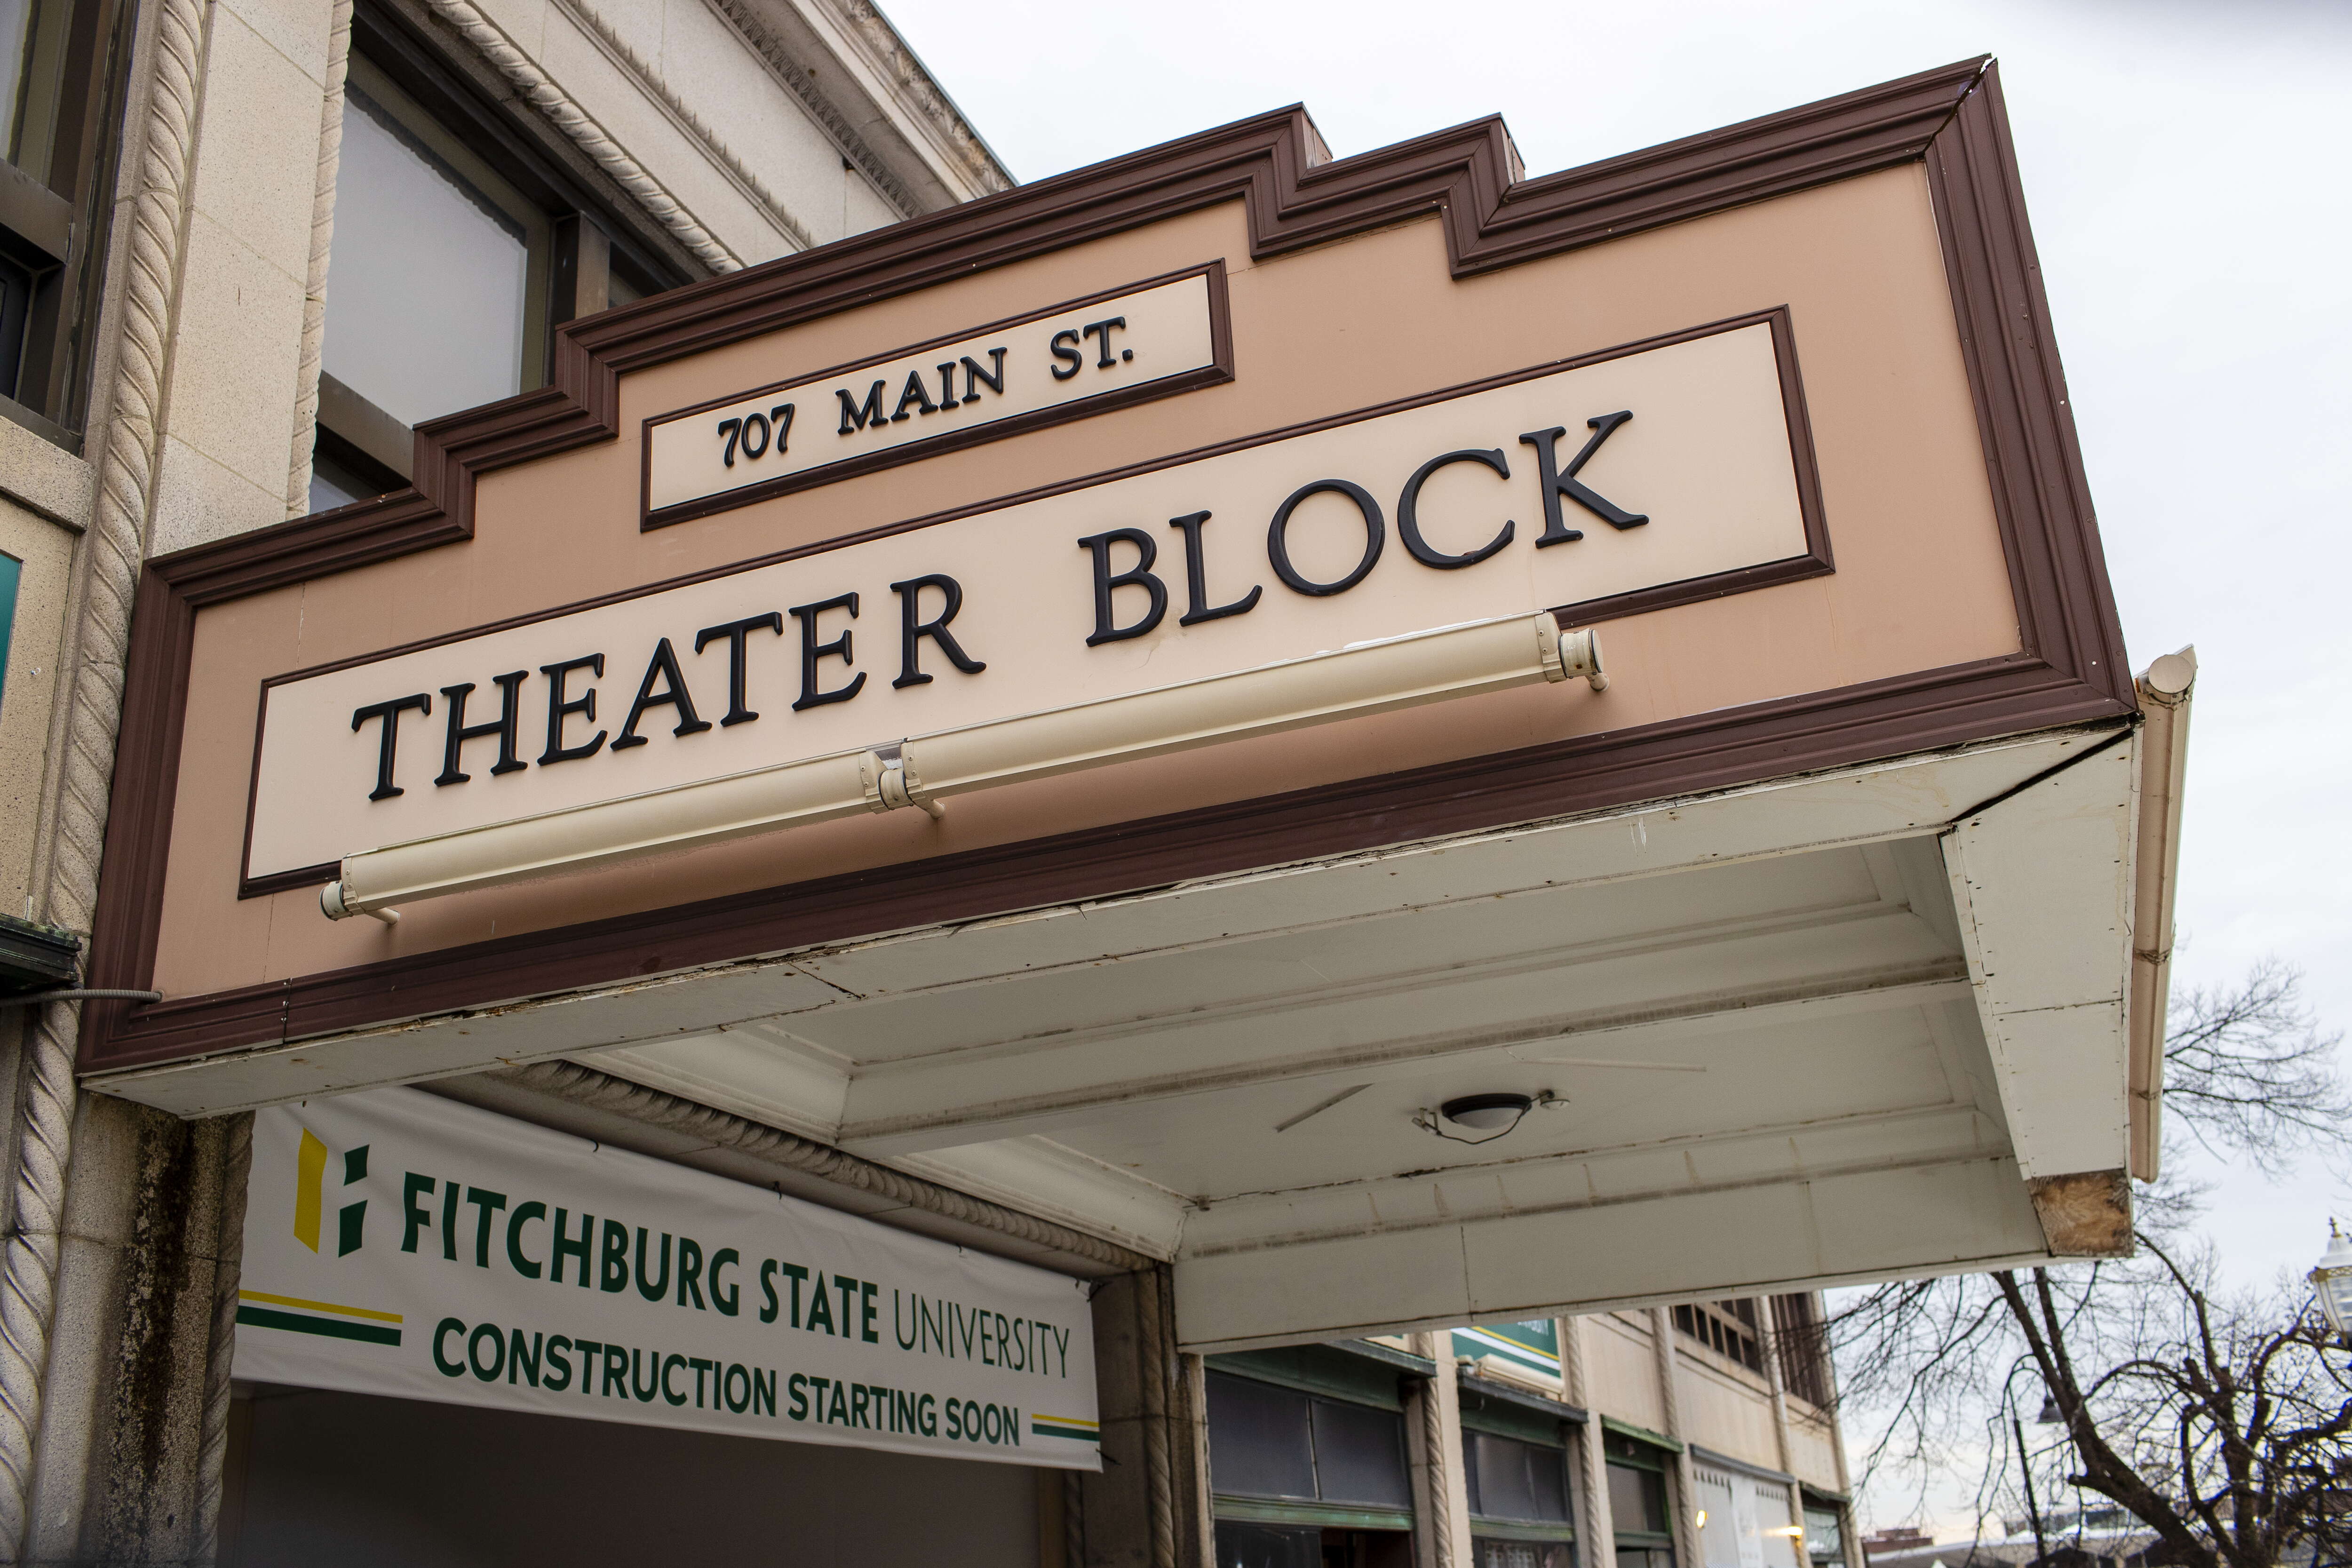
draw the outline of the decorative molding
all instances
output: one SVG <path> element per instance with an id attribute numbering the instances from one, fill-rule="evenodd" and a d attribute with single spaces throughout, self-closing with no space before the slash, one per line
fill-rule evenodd
<path id="1" fill-rule="evenodd" d="M 782 203 L 730 148 L 705 119 L 672 89 L 655 66 L 634 48 L 606 21 L 580 0 L 554 0 L 558 9 L 582 27 L 609 58 L 654 98 L 675 125 L 699 145 L 707 156 L 719 165 L 738 190 L 791 240 L 796 251 L 811 248 L 816 242 Z"/>
<path id="2" fill-rule="evenodd" d="M 1282 110 L 614 310 L 559 331 L 552 386 L 418 427 L 415 489 L 158 559 L 145 577 L 91 984 L 144 989 L 153 973 L 194 618 L 203 606 L 471 537 L 476 475 L 615 436 L 618 375 L 1227 200 L 1244 204 L 1253 258 L 1281 254 L 1434 211 L 1458 278 L 1870 172 L 1927 160 L 1939 212 L 2011 215 L 1947 236 L 1948 266 L 2025 644 L 2018 654 L 1471 760 L 894 866 L 148 1005 L 93 1003 L 80 1065 L 91 1074 L 467 1009 L 879 931 L 1610 807 L 2010 734 L 2132 718 L 2137 711 L 2073 444 L 2047 331 L 1983 331 L 1973 322 L 2039 320 L 2039 286 L 1985 61 L 1970 61 L 1703 136 L 1514 186 L 1508 137 L 1490 120 L 1319 167 L 1304 111 Z"/>
<path id="3" fill-rule="evenodd" d="M 715 9 L 738 35 L 745 45 L 800 101 L 805 110 L 829 135 L 845 158 L 878 188 L 903 216 L 913 216 L 925 210 L 924 205 L 878 155 L 833 100 L 740 0 L 710 0 Z"/>
<path id="4" fill-rule="evenodd" d="M 568 1061 L 553 1060 L 496 1070 L 479 1076 L 576 1105 L 625 1116 L 633 1122 L 681 1134 L 846 1188 L 1122 1271 L 1153 1268 L 1155 1260 L 1115 1243 L 957 1191 L 782 1130 Z"/>
<path id="5" fill-rule="evenodd" d="M 888 20 L 869 0 L 814 0 L 847 27 L 869 58 L 897 89 L 898 94 L 948 145 L 982 192 L 1009 189 L 1015 182 Z"/>
<path id="6" fill-rule="evenodd" d="M 315 175 L 312 225 L 297 378 L 297 396 L 286 502 L 288 519 L 308 515 L 321 374 L 328 279 L 352 29 L 352 0 L 333 0 L 330 19 L 319 153 Z"/>
<path id="7" fill-rule="evenodd" d="M 201 0 L 156 0 L 147 101 L 139 140 L 118 358 L 90 527 L 85 535 L 86 598 L 73 654 L 64 759 L 49 868 L 41 893 L 44 918 L 70 930 L 89 931 L 94 923 L 131 637 L 131 614 L 151 516 L 175 296 L 184 244 L 205 39 Z M 15 1557 L 26 1540 L 35 1444 L 40 1430 L 77 1095 L 73 1071 L 83 1020 L 74 1004 L 53 1002 L 29 1019 L 9 1229 L 0 1274 L 0 1550 Z"/>
<path id="8" fill-rule="evenodd" d="M 526 101 L 577 143 L 596 164 L 714 273 L 740 271 L 744 262 L 698 222 L 684 205 L 631 156 L 534 61 L 467 0 L 425 0 L 434 15 L 452 28 L 498 70 Z"/>
<path id="9" fill-rule="evenodd" d="M 972 193 L 984 195 L 1011 188 L 1015 183 L 882 17 L 866 5 L 862 18 L 835 5 L 822 5 L 839 35 L 861 54 L 869 71 L 891 85 L 901 107 L 920 121 L 950 161 L 962 169 Z M 925 213 L 928 205 L 878 154 L 862 132 L 746 0 L 709 0 L 712 5 L 831 136 L 845 158 L 878 187 L 904 216 Z"/>

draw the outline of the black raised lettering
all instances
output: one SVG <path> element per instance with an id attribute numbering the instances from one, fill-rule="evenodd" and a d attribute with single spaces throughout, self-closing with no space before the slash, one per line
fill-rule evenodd
<path id="1" fill-rule="evenodd" d="M 978 384 L 985 383 L 992 393 L 1002 395 L 1003 391 L 1004 363 L 1007 351 L 1003 346 L 989 350 L 992 370 L 984 370 L 969 356 L 962 357 L 961 363 L 965 374 L 965 392 L 961 402 L 968 404 L 979 401 Z"/>
<path id="2" fill-rule="evenodd" d="M 859 595 L 853 591 L 818 603 L 792 607 L 789 612 L 800 624 L 802 635 L 801 695 L 792 705 L 795 711 L 820 705 L 850 700 L 862 689 L 867 677 L 862 670 L 845 686 L 829 690 L 821 689 L 817 663 L 825 657 L 838 657 L 845 666 L 855 666 L 851 628 L 845 628 L 840 636 L 824 643 L 818 640 L 819 619 L 827 611 L 845 608 L 852 620 L 858 616 Z"/>
<path id="3" fill-rule="evenodd" d="M 1058 363 L 1048 369 L 1055 381 L 1065 381 L 1077 374 L 1084 366 L 1084 358 L 1079 341 L 1079 333 L 1075 330 L 1064 330 L 1054 334 L 1049 344 L 1051 352 Z"/>
<path id="4" fill-rule="evenodd" d="M 1418 510 L 1421 489 L 1429 478 L 1446 466 L 1465 462 L 1482 464 L 1506 480 L 1509 478 L 1507 464 L 1501 449 L 1464 449 L 1443 454 L 1421 465 L 1406 482 L 1398 502 L 1397 529 L 1400 538 L 1415 560 L 1437 569 L 1459 569 L 1485 561 L 1507 545 L 1515 535 L 1516 521 L 1507 521 L 1497 534 L 1483 546 L 1464 554 L 1451 554 L 1430 545 L 1421 531 Z"/>
<path id="5" fill-rule="evenodd" d="M 903 421 L 913 416 L 909 410 L 911 405 L 923 414 L 937 412 L 937 405 L 931 398 L 922 373 L 917 370 L 910 370 L 891 417 L 894 422 Z"/>
<path id="6" fill-rule="evenodd" d="M 1156 562 L 1157 545 L 1152 537 L 1139 529 L 1123 528 L 1080 539 L 1077 542 L 1091 553 L 1096 629 L 1087 639 L 1087 646 L 1141 637 L 1155 629 L 1164 616 L 1168 601 L 1165 585 L 1150 569 Z M 1139 586 L 1147 592 L 1150 607 L 1143 617 L 1126 627 L 1116 625 L 1114 594 L 1121 586 Z M 1109 563 L 1110 545 L 1122 542 L 1131 545 L 1138 551 L 1138 563 L 1127 572 L 1112 574 Z"/>
<path id="7" fill-rule="evenodd" d="M 781 636 L 782 632 L 782 613 L 771 611 L 761 615 L 698 631 L 694 647 L 698 655 L 712 641 L 724 637 L 729 642 L 730 710 L 719 722 L 721 728 L 757 720 L 760 715 L 747 705 L 748 675 L 746 640 L 749 632 L 763 628 Z"/>
<path id="8" fill-rule="evenodd" d="M 640 720 L 650 708 L 671 706 L 677 720 L 672 732 L 677 737 L 707 731 L 714 726 L 699 719 L 668 638 L 663 637 L 658 641 L 621 734 L 612 743 L 612 750 L 617 751 L 648 743 L 646 738 L 635 733 Z M 659 694 L 654 689 L 657 676 L 664 683 Z"/>
<path id="9" fill-rule="evenodd" d="M 1212 606 L 1208 602 L 1205 554 L 1201 531 L 1213 513 L 1203 510 L 1170 520 L 1169 525 L 1182 531 L 1185 543 L 1188 607 L 1179 623 L 1181 627 L 1248 612 L 1258 604 L 1263 585 L 1254 584 L 1244 595 L 1223 605 Z"/>
<path id="10" fill-rule="evenodd" d="M 1383 551 L 1385 533 L 1381 510 L 1377 501 L 1362 487 L 1343 479 L 1323 479 L 1300 487 L 1283 501 L 1269 525 L 1267 546 L 1270 562 L 1281 581 L 1294 591 L 1309 596 L 1329 596 L 1342 593 L 1357 584 L 1371 571 Z M 1304 500 L 1320 492 L 1344 495 L 1359 509 L 1367 539 L 1358 564 L 1343 577 L 1334 582 L 1325 583 L 1307 578 L 1294 566 L 1287 549 L 1286 530 L 1294 510 Z"/>
<path id="11" fill-rule="evenodd" d="M 1538 549 L 1582 538 L 1582 531 L 1566 527 L 1559 498 L 1564 496 L 1622 531 L 1647 523 L 1648 516 L 1625 511 L 1578 480 L 1578 474 L 1615 430 L 1633 417 L 1629 410 L 1587 419 L 1587 425 L 1594 433 L 1563 470 L 1557 468 L 1555 442 L 1567 433 L 1564 426 L 1521 435 L 1519 441 L 1535 448 L 1546 521 L 1544 531 L 1536 542 Z"/>
<path id="12" fill-rule="evenodd" d="M 591 687 L 578 699 L 566 698 L 566 683 L 570 673 L 585 668 L 601 679 L 605 658 L 601 652 L 540 668 L 549 683 L 547 747 L 537 760 L 541 766 L 592 756 L 604 747 L 607 732 L 600 729 L 591 740 L 575 746 L 565 746 L 562 732 L 566 718 L 576 712 L 592 723 L 595 719 L 596 688 Z"/>
<path id="13" fill-rule="evenodd" d="M 352 713 L 352 731 L 356 733 L 371 720 L 381 721 L 376 784 L 368 799 L 374 801 L 398 796 L 405 792 L 394 783 L 399 715 L 413 709 L 428 717 L 432 709 L 430 695 L 422 692 L 361 708 Z"/>
<path id="14" fill-rule="evenodd" d="M 1121 316 L 1088 324 L 1082 329 L 1082 336 L 1097 338 L 1099 351 L 1096 368 L 1108 369 L 1114 365 L 1110 340 L 1113 330 L 1125 330 L 1126 324 L 1125 317 Z M 1133 352 L 1128 350 L 1126 357 L 1131 360 Z"/>
<path id="15" fill-rule="evenodd" d="M 902 607 L 902 670 L 891 684 L 897 689 L 930 682 L 935 677 L 919 669 L 919 657 L 920 639 L 929 637 L 956 668 L 965 674 L 976 674 L 987 668 L 983 662 L 971 658 L 947 627 L 962 607 L 963 594 L 959 583 L 946 574 L 931 574 L 891 584 L 891 589 L 900 596 Z M 920 595 L 926 587 L 938 589 L 942 597 L 942 607 L 936 616 L 927 621 L 921 618 Z"/>
<path id="16" fill-rule="evenodd" d="M 520 714 L 519 689 L 530 671 L 519 670 L 493 678 L 502 695 L 499 719 L 472 726 L 465 724 L 467 700 L 475 688 L 473 682 L 441 688 L 446 711 L 444 771 L 433 781 L 438 786 L 467 783 L 471 776 L 461 769 L 462 747 L 467 741 L 496 735 L 499 742 L 499 760 L 490 771 L 494 776 L 523 770 L 529 765 L 517 757 Z"/>
<path id="17" fill-rule="evenodd" d="M 885 383 L 877 378 L 872 384 L 862 404 L 853 399 L 851 393 L 845 388 L 835 391 L 840 404 L 841 420 L 838 434 L 845 437 L 887 421 L 884 410 Z"/>

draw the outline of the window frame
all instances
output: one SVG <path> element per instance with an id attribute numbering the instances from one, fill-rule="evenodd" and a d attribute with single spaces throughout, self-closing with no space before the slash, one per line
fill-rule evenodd
<path id="1" fill-rule="evenodd" d="M 1816 1293 L 1805 1292 L 1774 1296 L 1769 1300 L 1772 1329 L 1772 1353 L 1778 1358 L 1783 1392 L 1825 1414 L 1834 1405 L 1834 1371 L 1828 1353 L 1826 1327 Z"/>
<path id="2" fill-rule="evenodd" d="M 650 218 L 595 194 L 533 141 L 529 129 L 442 49 L 424 24 L 395 3 L 374 0 L 353 7 L 350 79 L 415 137 L 502 206 L 518 200 L 530 209 L 525 226 L 544 226 L 544 244 L 530 247 L 518 395 L 545 386 L 552 375 L 556 331 L 562 323 L 608 309 L 616 292 L 635 300 L 684 285 L 697 277 L 668 256 Z M 389 493 L 414 481 L 414 433 L 410 426 L 321 370 L 314 453 L 347 474 Z"/>
<path id="3" fill-rule="evenodd" d="M 1209 1433 L 1213 1520 L 1244 1523 L 1387 1531 L 1411 1531 L 1415 1517 L 1410 1500 L 1411 1449 L 1403 1426 L 1405 1405 L 1395 1370 L 1331 1346 L 1303 1346 L 1276 1351 L 1237 1352 L 1210 1356 L 1203 1374 L 1284 1389 L 1307 1400 L 1310 1461 L 1318 1496 L 1309 1499 L 1226 1491 L 1215 1489 L 1213 1421 Z M 1316 1448 L 1314 1406 L 1318 1402 L 1374 1411 L 1396 1420 L 1400 1458 L 1406 1479 L 1408 1501 L 1402 1508 L 1323 1500 L 1321 1459 Z"/>
<path id="4" fill-rule="evenodd" d="M 1665 1447 L 1604 1417 L 1602 1438 L 1603 1479 L 1605 1483 L 1609 1466 L 1656 1476 L 1666 1530 L 1659 1531 L 1630 1530 L 1615 1518 L 1612 1501 L 1612 1536 L 1615 1549 L 1666 1552 L 1668 1563 L 1679 1565 L 1680 1559 L 1673 1525 L 1678 1505 L 1675 1465 L 1672 1462 L 1678 1449 Z"/>
<path id="5" fill-rule="evenodd" d="M 48 0 L 35 9 L 33 40 L 20 81 L 47 100 L 42 114 L 45 144 L 37 161 L 0 160 L 0 257 L 25 276 L 21 316 L 0 339 L 0 416 L 69 452 L 81 453 L 98 318 L 103 302 L 101 269 L 110 237 L 135 11 L 135 0 Z M 11 124 L 0 148 L 13 149 L 16 127 Z M 48 26 L 62 12 L 62 32 Z"/>
<path id="6" fill-rule="evenodd" d="M 1769 1330 L 1754 1299 L 1739 1298 L 1675 1303 L 1669 1311 L 1675 1332 L 1709 1352 L 1720 1361 L 1760 1379 L 1766 1377 L 1764 1360 Z"/>

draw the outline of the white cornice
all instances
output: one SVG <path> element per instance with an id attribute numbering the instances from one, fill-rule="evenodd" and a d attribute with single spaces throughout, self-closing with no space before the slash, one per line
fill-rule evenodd
<path id="1" fill-rule="evenodd" d="M 1011 187 L 1013 178 L 871 0 L 709 0 L 841 146 L 844 155 L 908 216 Z"/>

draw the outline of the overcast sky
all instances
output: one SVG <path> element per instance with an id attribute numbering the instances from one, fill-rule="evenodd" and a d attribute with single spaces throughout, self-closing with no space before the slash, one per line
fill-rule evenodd
<path id="1" fill-rule="evenodd" d="M 1505 116 L 1531 175 L 1549 173 L 1973 56 L 1999 57 L 2038 244 L 2134 668 L 2190 641 L 2200 656 L 2184 839 L 2177 983 L 2227 983 L 2267 953 L 2301 965 L 2314 1006 L 2332 1026 L 2352 1022 L 2352 836 L 2339 820 L 2352 763 L 2346 690 L 2352 677 L 2352 5 L 2272 0 L 1911 4 L 1902 0 L 1716 0 L 1603 5 L 1582 1 L 1195 0 L 1179 7 L 1037 0 L 884 0 L 890 16 L 1018 178 L 1029 181 L 1287 103 L 1305 102 L 1336 154 L 1347 156 L 1493 112 Z M 2219 1182 L 2210 1221 L 2233 1275 L 2253 1280 L 2315 1263 L 2330 1209 L 2352 1218 L 2352 1183 L 2314 1166 L 2283 1186 L 2201 1163 Z"/>

